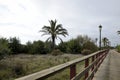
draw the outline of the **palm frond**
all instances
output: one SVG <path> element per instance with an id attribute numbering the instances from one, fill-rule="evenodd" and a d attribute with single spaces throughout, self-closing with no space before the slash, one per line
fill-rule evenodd
<path id="1" fill-rule="evenodd" d="M 47 42 L 52 38 L 50 37 L 48 38 L 47 38 L 46 42 Z"/>
<path id="2" fill-rule="evenodd" d="M 63 35 L 65 38 L 67 34 L 68 36 L 68 32 L 66 31 L 60 31 L 56 33 L 59 35 Z"/>
<path id="3" fill-rule="evenodd" d="M 66 35 L 62 33 L 58 33 L 58 35 L 62 35 L 62 36 L 66 37 Z"/>
<path id="4" fill-rule="evenodd" d="M 55 32 L 59 33 L 66 32 L 68 31 L 65 29 L 60 29 Z"/>
<path id="5" fill-rule="evenodd" d="M 47 35 L 51 35 L 48 33 L 43 33 L 41 36 Z"/>
<path id="6" fill-rule="evenodd" d="M 63 24 L 58 24 L 56 27 L 55 31 L 56 31 L 63 28 L 62 25 Z"/>
<path id="7" fill-rule="evenodd" d="M 56 26 L 57 20 L 54 21 L 52 20 L 49 21 L 51 28 L 51 29 L 54 33 L 55 29 Z"/>
<path id="8" fill-rule="evenodd" d="M 38 32 L 44 32 L 44 33 L 48 31 L 45 30 L 41 30 Z"/>
<path id="9" fill-rule="evenodd" d="M 58 37 L 61 41 L 63 44 L 63 40 L 59 37 Z"/>
<path id="10" fill-rule="evenodd" d="M 50 26 L 43 26 L 42 29 L 50 29 Z"/>

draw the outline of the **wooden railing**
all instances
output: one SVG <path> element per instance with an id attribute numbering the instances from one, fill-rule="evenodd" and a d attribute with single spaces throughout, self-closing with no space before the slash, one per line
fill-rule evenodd
<path id="1" fill-rule="evenodd" d="M 54 74 L 59 72 L 69 67 L 70 69 L 70 80 L 80 80 L 81 78 L 81 77 L 85 76 L 84 79 L 85 80 L 92 80 L 92 77 L 93 79 L 95 73 L 99 67 L 100 65 L 103 61 L 107 54 L 109 50 L 103 50 L 96 52 L 92 54 L 85 56 L 81 58 L 76 59 L 71 61 L 57 66 L 47 69 L 43 70 L 39 72 L 34 73 L 20 78 L 14 80 L 43 80 L 47 78 L 52 75 L 54 75 Z M 84 61 L 85 61 L 85 69 L 79 73 L 77 75 L 76 72 L 76 65 L 81 62 Z M 90 58 L 91 60 L 93 62 L 90 62 Z"/>

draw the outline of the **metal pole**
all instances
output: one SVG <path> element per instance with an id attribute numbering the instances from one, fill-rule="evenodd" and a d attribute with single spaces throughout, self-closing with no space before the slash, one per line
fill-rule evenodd
<path id="1" fill-rule="evenodd" d="M 100 51 L 101 49 L 101 28 L 100 30 Z"/>
<path id="2" fill-rule="evenodd" d="M 99 47 L 101 51 L 101 34 L 102 26 L 100 24 L 99 29 L 100 33 L 100 37 L 99 40 L 100 38 L 99 43 Z"/>

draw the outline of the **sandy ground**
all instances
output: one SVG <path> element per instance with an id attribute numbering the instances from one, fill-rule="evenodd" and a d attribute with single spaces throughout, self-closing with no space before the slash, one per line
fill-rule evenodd
<path id="1" fill-rule="evenodd" d="M 96 76 L 92 79 L 95 80 L 120 80 L 120 53 L 119 53 L 114 50 L 110 50 L 109 54 L 107 56 L 103 62 L 95 75 Z"/>

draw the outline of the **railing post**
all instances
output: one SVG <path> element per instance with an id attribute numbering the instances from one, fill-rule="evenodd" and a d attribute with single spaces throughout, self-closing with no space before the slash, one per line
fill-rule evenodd
<path id="1" fill-rule="evenodd" d="M 98 63 L 98 67 L 100 67 L 101 62 L 100 64 L 101 60 L 101 56 L 102 52 L 101 52 L 99 53 L 98 54 L 98 59 L 99 57 Z"/>
<path id="2" fill-rule="evenodd" d="M 92 62 L 94 62 L 94 56 L 92 56 Z M 94 69 L 94 64 L 91 70 L 92 72 Z"/>
<path id="3" fill-rule="evenodd" d="M 100 64 L 101 66 L 103 56 L 103 52 L 101 52 L 100 57 Z"/>
<path id="4" fill-rule="evenodd" d="M 105 52 L 103 52 L 102 55 L 102 59 L 101 63 L 102 63 L 105 57 Z"/>
<path id="5" fill-rule="evenodd" d="M 96 60 L 97 60 L 98 56 L 97 53 L 95 56 Z M 97 65 L 97 61 L 95 65 L 96 67 Z"/>
<path id="6" fill-rule="evenodd" d="M 72 79 L 76 74 L 76 64 L 72 65 L 70 67 L 70 79 Z"/>
<path id="7" fill-rule="evenodd" d="M 92 56 L 92 62 L 94 62 L 95 58 L 95 56 Z M 92 72 L 94 69 L 94 64 L 91 70 Z M 91 78 L 92 80 L 94 76 L 94 72 L 93 75 Z"/>
<path id="8" fill-rule="evenodd" d="M 89 58 L 85 59 L 85 69 L 88 65 L 89 67 Z M 85 79 L 88 77 L 89 73 L 89 71 L 85 73 Z"/>
<path id="9" fill-rule="evenodd" d="M 95 71 L 96 73 L 98 66 L 97 68 L 98 62 L 98 60 L 95 65 L 96 69 Z M 98 57 L 98 54 L 95 55 L 96 61 Z"/>

